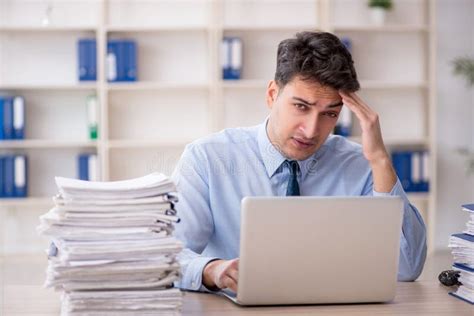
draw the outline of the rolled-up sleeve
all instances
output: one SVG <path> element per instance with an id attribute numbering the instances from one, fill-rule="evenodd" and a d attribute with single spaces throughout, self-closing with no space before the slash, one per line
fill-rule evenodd
<path id="1" fill-rule="evenodd" d="M 202 284 L 202 272 L 207 263 L 217 258 L 209 257 L 204 257 L 200 255 L 208 243 L 214 229 L 214 224 L 211 210 L 209 204 L 209 194 L 208 177 L 207 173 L 203 167 L 208 164 L 202 152 L 192 144 L 187 146 L 172 176 L 178 191 L 178 201 L 175 206 L 180 219 L 180 223 L 176 224 L 174 233 L 177 238 L 182 241 L 184 245 L 184 250 L 177 256 L 181 266 L 181 280 L 174 284 L 182 289 L 208 291 Z"/>
<path id="2" fill-rule="evenodd" d="M 372 196 L 398 196 L 402 198 L 404 211 L 403 214 L 402 231 L 400 243 L 400 253 L 398 277 L 398 281 L 414 281 L 421 273 L 425 262 L 427 249 L 426 242 L 426 230 L 424 222 L 416 207 L 411 204 L 401 184 L 399 178 L 390 192 L 383 193 L 372 190 Z"/>

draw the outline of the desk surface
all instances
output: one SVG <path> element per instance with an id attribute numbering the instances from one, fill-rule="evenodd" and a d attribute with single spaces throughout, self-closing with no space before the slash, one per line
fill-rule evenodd
<path id="1" fill-rule="evenodd" d="M 364 304 L 270 307 L 240 307 L 235 305 L 227 299 L 210 294 L 185 292 L 182 311 L 182 315 L 247 315 L 254 315 L 258 314 L 267 315 L 307 315 L 311 314 L 324 315 L 376 315 L 380 314 L 389 315 L 474 315 L 474 310 L 473 306 L 448 295 L 449 289 L 439 284 L 437 280 L 437 275 L 441 270 L 450 268 L 451 261 L 449 253 L 438 253 L 428 258 L 423 274 L 417 282 L 405 283 L 398 283 L 396 299 L 392 302 L 387 304 Z M 59 315 L 60 309 L 59 294 L 50 289 L 44 289 L 41 285 L 44 279 L 46 263 L 46 258 L 39 256 L 25 256 L 0 259 L 0 315 L 9 316 L 25 315 L 34 316 Z"/>

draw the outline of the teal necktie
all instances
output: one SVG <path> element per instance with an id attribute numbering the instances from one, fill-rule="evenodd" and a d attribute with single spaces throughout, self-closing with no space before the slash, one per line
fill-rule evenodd
<path id="1" fill-rule="evenodd" d="M 299 170 L 299 166 L 297 162 L 298 161 L 293 160 L 291 161 L 285 160 L 285 165 L 289 168 L 290 174 L 286 194 L 286 196 L 300 196 L 300 191 L 297 176 Z"/>

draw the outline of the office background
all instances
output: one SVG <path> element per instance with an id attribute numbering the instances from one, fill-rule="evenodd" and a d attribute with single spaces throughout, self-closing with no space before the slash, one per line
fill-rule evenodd
<path id="1" fill-rule="evenodd" d="M 277 43 L 300 30 L 321 29 L 334 32 L 350 45 L 362 86 L 361 94 L 380 115 L 387 146 L 393 152 L 429 152 L 429 192 L 410 192 L 410 197 L 422 213 L 428 226 L 431 250 L 446 248 L 450 234 L 461 231 L 468 217 L 460 209 L 461 204 L 474 202 L 474 175 L 466 172 L 466 157 L 457 152 L 459 148 L 474 149 L 474 88 L 469 88 L 464 78 L 454 75 L 452 62 L 456 57 L 474 56 L 474 0 L 395 0 L 384 25 L 373 25 L 365 0 L 67 0 L 58 1 L 0 0 L 0 95 L 21 96 L 25 102 L 25 140 L 0 140 L 0 155 L 25 155 L 27 159 L 27 198 L 0 198 L 0 253 L 39 253 L 47 243 L 35 231 L 39 215 L 45 213 L 52 204 L 50 197 L 55 194 L 54 175 L 79 177 L 80 155 L 96 155 L 97 165 L 89 171 L 93 179 L 118 180 L 158 171 L 170 174 L 186 143 L 222 128 L 258 124 L 267 114 L 264 98 L 266 84 L 273 76 Z M 108 82 L 111 60 L 107 57 L 110 41 L 131 40 L 136 46 L 137 80 L 126 79 L 122 82 Z M 241 40 L 242 46 L 241 79 L 224 81 L 222 74 L 221 40 L 225 37 Z M 97 80 L 79 81 L 79 39 L 95 39 L 97 56 Z M 89 124 L 91 102 L 97 118 L 97 139 Z M 350 137 L 359 142 L 360 129 L 353 118 Z"/>

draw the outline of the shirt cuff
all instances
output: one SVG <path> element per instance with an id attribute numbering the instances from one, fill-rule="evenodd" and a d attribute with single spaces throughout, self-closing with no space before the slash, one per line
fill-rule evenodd
<path id="1" fill-rule="evenodd" d="M 378 192 L 374 190 L 373 191 L 373 196 L 377 197 L 392 196 L 399 196 L 405 198 L 406 198 L 406 194 L 403 188 L 399 179 L 397 177 L 397 181 L 393 187 L 390 192 Z"/>
<path id="2" fill-rule="evenodd" d="M 210 257 L 197 257 L 190 262 L 186 270 L 186 274 L 182 276 L 181 284 L 181 288 L 190 290 L 199 291 L 210 291 L 206 287 L 202 285 L 202 275 L 204 267 L 211 261 L 215 260 L 220 258 Z"/>

